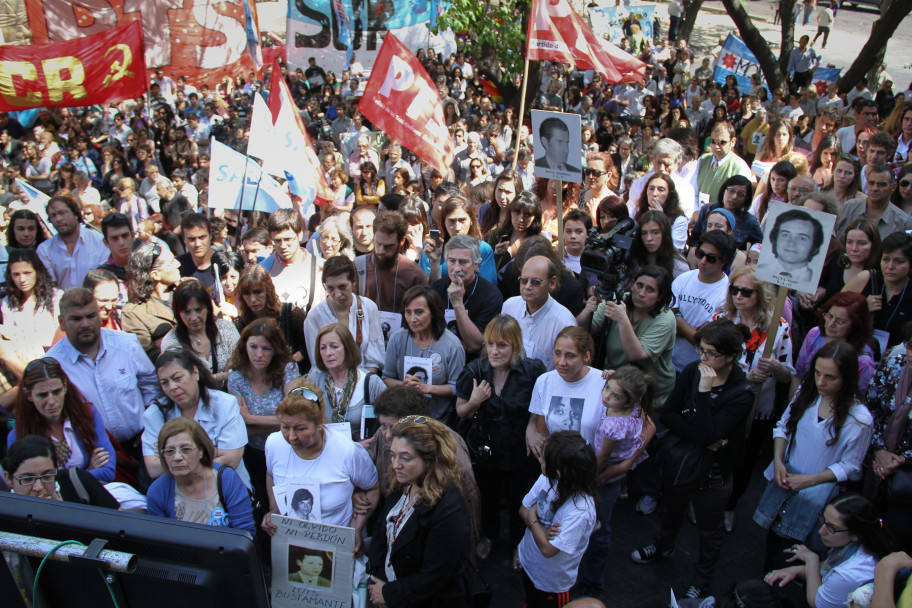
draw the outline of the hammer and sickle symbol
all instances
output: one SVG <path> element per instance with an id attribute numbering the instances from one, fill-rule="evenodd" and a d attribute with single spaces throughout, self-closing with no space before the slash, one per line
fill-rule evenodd
<path id="1" fill-rule="evenodd" d="M 124 77 L 132 78 L 135 74 L 128 69 L 132 63 L 132 53 L 130 47 L 125 44 L 116 44 L 109 48 L 105 53 L 105 59 L 113 51 L 120 50 L 122 54 L 123 62 L 115 58 L 109 68 L 109 72 L 105 77 L 103 81 L 103 86 L 106 87 L 110 86 L 112 82 L 116 82 Z"/>

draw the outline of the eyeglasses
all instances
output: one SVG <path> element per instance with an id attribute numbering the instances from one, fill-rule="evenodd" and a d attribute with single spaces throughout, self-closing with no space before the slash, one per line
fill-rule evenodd
<path id="1" fill-rule="evenodd" d="M 758 292 L 758 289 L 739 287 L 733 285 L 729 287 L 729 292 L 732 296 L 736 296 L 740 293 L 743 297 L 748 298 L 752 297 L 756 293 Z"/>
<path id="2" fill-rule="evenodd" d="M 43 357 L 32 361 L 27 364 L 24 370 L 26 373 L 38 368 L 42 364 L 50 366 L 59 366 L 59 362 L 55 359 L 50 357 Z"/>
<path id="3" fill-rule="evenodd" d="M 731 196 L 738 198 L 742 198 L 747 196 L 746 191 L 741 188 L 730 186 L 725 189 L 725 192 Z"/>
<path id="4" fill-rule="evenodd" d="M 199 448 L 195 446 L 193 447 L 186 447 L 176 448 L 178 449 L 172 448 L 165 449 L 161 451 L 162 456 L 167 459 L 172 459 L 178 452 L 182 456 L 187 456 L 198 450 Z"/>
<path id="5" fill-rule="evenodd" d="M 720 258 L 718 255 L 706 253 L 705 251 L 698 247 L 695 253 L 696 259 L 706 259 L 709 263 L 714 264 L 719 262 Z"/>
<path id="6" fill-rule="evenodd" d="M 732 140 L 723 140 L 711 139 L 710 141 L 711 145 L 724 146 L 730 142 Z"/>
<path id="7" fill-rule="evenodd" d="M 825 322 L 828 323 L 832 322 L 836 327 L 841 328 L 848 326 L 851 322 L 849 320 L 837 318 L 832 313 L 827 312 L 822 315 Z"/>
<path id="8" fill-rule="evenodd" d="M 400 419 L 398 423 L 410 423 L 423 424 L 427 423 L 428 419 L 425 416 L 409 415 Z"/>
<path id="9" fill-rule="evenodd" d="M 20 485 L 30 487 L 34 485 L 36 481 L 40 481 L 43 483 L 50 483 L 56 479 L 56 472 L 54 473 L 50 473 L 38 476 L 32 476 L 18 477 L 14 475 L 11 477 Z"/>
<path id="10" fill-rule="evenodd" d="M 524 286 L 530 283 L 532 284 L 532 286 L 537 288 L 541 286 L 544 282 L 543 280 L 535 278 L 521 277 L 519 279 L 519 283 Z"/>
<path id="11" fill-rule="evenodd" d="M 294 389 L 289 392 L 288 396 L 300 395 L 306 399 L 316 402 L 319 402 L 319 396 L 311 389 L 307 387 L 302 386 Z"/>
<path id="12" fill-rule="evenodd" d="M 702 347 L 697 347 L 697 351 L 702 359 L 705 357 L 708 361 L 712 361 L 723 355 L 715 351 L 703 349 Z"/>
<path id="13" fill-rule="evenodd" d="M 154 267 L 158 259 L 162 253 L 162 247 L 156 242 L 153 247 L 151 260 L 150 267 Z"/>
<path id="14" fill-rule="evenodd" d="M 600 177 L 608 173 L 606 171 L 602 171 L 590 168 L 586 168 L 584 171 L 584 175 L 588 177 L 592 176 L 593 177 Z"/>
<path id="15" fill-rule="evenodd" d="M 818 517 L 818 521 L 821 526 L 825 526 L 827 530 L 830 534 L 837 534 L 850 531 L 848 529 L 844 529 L 836 528 L 836 526 L 829 522 L 827 522 L 822 512 Z"/>

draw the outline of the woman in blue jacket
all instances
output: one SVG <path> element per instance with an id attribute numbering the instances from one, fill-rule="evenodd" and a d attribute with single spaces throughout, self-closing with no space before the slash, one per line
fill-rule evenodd
<path id="1" fill-rule="evenodd" d="M 148 491 L 147 514 L 207 525 L 230 527 L 255 532 L 255 526 L 250 496 L 247 489 L 235 471 L 229 466 L 214 462 L 215 447 L 205 431 L 195 420 L 183 417 L 176 417 L 165 423 L 159 432 L 157 450 L 164 475 L 155 480 Z"/>
<path id="2" fill-rule="evenodd" d="M 76 386 L 71 384 L 58 361 L 49 356 L 31 362 L 25 367 L 14 408 L 16 426 L 8 436 L 7 445 L 11 445 L 17 438 L 32 435 L 40 435 L 50 440 L 56 454 L 58 467 L 62 469 L 77 468 L 86 470 L 102 483 L 113 481 L 115 476 L 116 457 L 114 449 L 105 429 L 100 412 L 82 396 Z"/>

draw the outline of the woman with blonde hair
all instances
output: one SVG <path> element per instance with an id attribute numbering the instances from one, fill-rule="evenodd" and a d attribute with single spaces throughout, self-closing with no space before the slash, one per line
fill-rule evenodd
<path id="1" fill-rule="evenodd" d="M 267 487 L 269 498 L 269 511 L 263 518 L 262 529 L 272 536 L 277 529 L 271 520 L 273 514 L 292 515 L 292 500 L 295 489 L 303 487 L 319 488 L 319 496 L 311 511 L 311 521 L 333 525 L 354 527 L 356 531 L 355 552 L 359 556 L 363 550 L 362 531 L 379 498 L 379 488 L 377 470 L 365 449 L 341 431 L 324 424 L 325 401 L 322 390 L 305 382 L 290 391 L 279 405 L 275 414 L 280 426 L 278 431 L 271 434 L 266 441 Z M 353 508 L 352 497 L 356 489 L 364 491 L 368 507 L 356 513 Z"/>
<path id="2" fill-rule="evenodd" d="M 468 363 L 456 383 L 456 411 L 460 419 L 460 427 L 467 442 L 482 500 L 482 536 L 475 550 L 478 558 L 483 561 L 489 557 L 495 541 L 499 537 L 501 501 L 505 502 L 509 520 L 510 547 L 516 547 L 523 536 L 524 527 L 519 517 L 519 511 L 524 493 L 534 479 L 535 461 L 527 456 L 524 444 L 529 415 L 528 407 L 535 382 L 546 370 L 541 360 L 526 357 L 523 349 L 522 332 L 518 322 L 510 315 L 498 315 L 489 322 L 484 333 L 484 350 L 481 357 Z"/>
<path id="3" fill-rule="evenodd" d="M 736 504 L 745 491 L 759 456 L 770 441 L 774 424 L 776 388 L 777 383 L 789 383 L 795 371 L 793 365 L 793 348 L 789 323 L 783 318 L 779 319 L 771 358 L 762 358 L 772 321 L 772 316 L 775 305 L 775 291 L 771 284 L 756 280 L 754 266 L 742 266 L 732 272 L 729 278 L 730 283 L 725 308 L 714 318 L 727 318 L 746 327 L 750 334 L 737 363 L 747 374 L 747 379 L 756 385 L 760 385 L 755 418 L 747 441 L 744 459 L 735 466 L 733 490 L 724 513 L 724 524 L 727 532 L 731 532 L 734 525 L 734 513 Z"/>
<path id="4" fill-rule="evenodd" d="M 411 607 L 436 605 L 467 607 L 472 604 L 465 542 L 469 532 L 469 514 L 460 489 L 455 444 L 447 427 L 433 419 L 422 416 L 405 416 L 392 428 L 390 493 L 374 531 L 370 549 L 369 570 L 372 578 L 368 586 L 371 600 L 376 606 Z"/>

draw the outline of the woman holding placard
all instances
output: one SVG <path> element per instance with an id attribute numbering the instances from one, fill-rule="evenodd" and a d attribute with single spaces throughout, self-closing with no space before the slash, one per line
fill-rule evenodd
<path id="1" fill-rule="evenodd" d="M 447 330 L 443 303 L 439 295 L 429 286 L 416 286 L 409 289 L 403 296 L 402 304 L 406 326 L 393 332 L 386 350 L 386 359 L 383 371 L 384 380 L 388 386 L 409 385 L 428 395 L 431 414 L 434 418 L 446 424 L 456 421 L 454 390 L 456 382 L 465 362 L 465 353 L 459 339 Z M 430 371 L 430 382 L 421 382 L 415 374 L 406 372 L 416 366 Z"/>
<path id="2" fill-rule="evenodd" d="M 313 521 L 335 526 L 348 526 L 356 529 L 356 553 L 360 553 L 362 546 L 362 531 L 379 497 L 378 472 L 365 449 L 345 434 L 324 424 L 325 401 L 322 391 L 307 383 L 291 390 L 276 410 L 276 416 L 280 424 L 280 431 L 270 435 L 266 442 L 267 486 L 269 497 L 269 511 L 262 520 L 262 529 L 272 536 L 278 528 L 272 521 L 272 515 L 280 514 L 292 517 L 301 511 L 300 501 L 295 504 L 295 497 L 306 495 L 298 492 L 305 488 L 314 499 L 310 513 Z M 364 490 L 369 505 L 365 512 L 354 513 L 352 495 L 356 489 Z"/>

